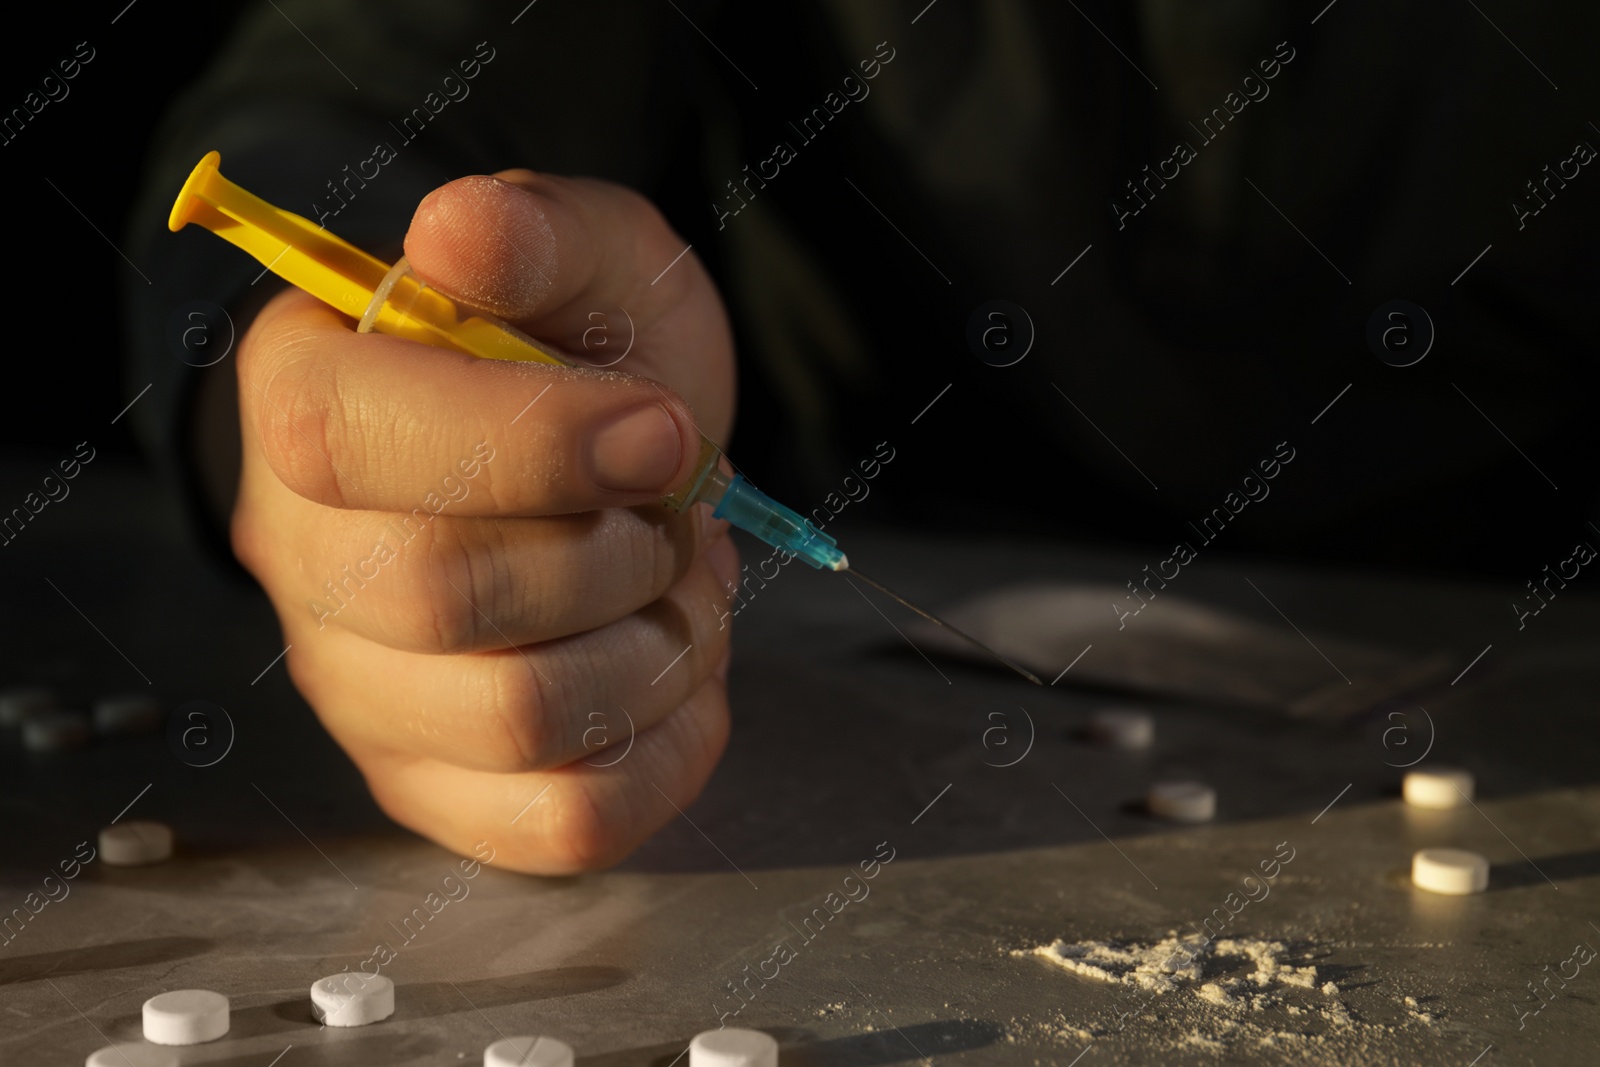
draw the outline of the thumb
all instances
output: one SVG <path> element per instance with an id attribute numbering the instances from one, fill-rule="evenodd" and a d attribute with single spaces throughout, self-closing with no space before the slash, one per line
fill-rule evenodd
<path id="1" fill-rule="evenodd" d="M 414 271 L 430 285 L 456 299 L 509 320 L 528 320 L 571 298 L 570 286 L 558 293 L 554 278 L 563 273 L 558 260 L 556 225 L 569 230 L 575 225 L 570 208 L 548 193 L 540 195 L 495 176 L 476 175 L 457 179 L 433 191 L 419 203 L 404 241 L 405 252 Z M 548 189 L 556 183 L 552 178 L 537 180 Z M 533 177 L 530 172 L 505 172 Z"/>
<path id="2" fill-rule="evenodd" d="M 710 282 L 693 256 L 685 257 L 686 244 L 647 199 L 627 188 L 599 180 L 560 177 L 512 169 L 493 176 L 469 176 L 447 183 L 424 198 L 414 215 L 404 244 L 408 259 L 419 276 L 445 293 L 517 324 L 562 317 L 564 312 L 608 304 L 626 305 L 637 320 L 655 322 L 697 299 Z M 663 271 L 670 263 L 685 269 Z"/>
<path id="3" fill-rule="evenodd" d="M 466 305 L 497 315 L 531 335 L 573 353 L 585 350 L 598 314 L 615 325 L 630 362 L 616 370 L 649 376 L 672 386 L 689 401 L 704 431 L 720 439 L 730 427 L 733 404 L 733 348 L 731 331 L 714 283 L 690 248 L 644 196 L 612 182 L 514 170 L 460 178 L 433 191 L 418 205 L 404 242 L 408 260 L 420 279 Z"/>

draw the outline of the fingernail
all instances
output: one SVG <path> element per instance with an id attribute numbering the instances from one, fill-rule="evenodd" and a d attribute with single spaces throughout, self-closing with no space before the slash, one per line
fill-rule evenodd
<path id="1" fill-rule="evenodd" d="M 591 475 L 595 483 L 603 489 L 620 492 L 664 491 L 680 466 L 682 455 L 682 441 L 676 422 L 660 403 L 651 403 L 618 415 L 596 432 L 591 442 Z"/>
<path id="2" fill-rule="evenodd" d="M 718 580 L 724 595 L 739 580 L 741 569 L 738 551 L 730 537 L 724 536 L 713 542 L 706 550 L 706 558 Z"/>

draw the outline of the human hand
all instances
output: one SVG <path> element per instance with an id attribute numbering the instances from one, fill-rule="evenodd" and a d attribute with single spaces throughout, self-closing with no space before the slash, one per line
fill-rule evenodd
<path id="1" fill-rule="evenodd" d="M 297 289 L 280 294 L 256 317 L 239 350 L 239 395 L 244 457 L 232 528 L 234 551 L 269 594 L 284 629 L 290 674 L 325 726 L 361 770 L 377 801 L 394 820 L 464 855 L 486 840 L 501 867 L 553 875 L 617 862 L 696 797 L 725 747 L 727 643 L 722 607 L 740 566 L 726 526 L 700 507 L 674 515 L 657 502 L 689 477 L 702 431 L 724 441 L 733 413 L 734 361 L 728 319 L 708 273 L 675 233 L 643 197 L 609 183 L 511 171 L 456 180 L 423 199 L 404 242 L 413 271 L 433 286 L 568 352 L 578 352 L 597 312 L 625 308 L 635 335 L 625 363 L 606 372 L 480 359 L 379 334 L 356 335 L 350 320 Z"/>

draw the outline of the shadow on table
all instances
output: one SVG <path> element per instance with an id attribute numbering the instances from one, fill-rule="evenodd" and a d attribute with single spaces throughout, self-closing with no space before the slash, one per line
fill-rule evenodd
<path id="1" fill-rule="evenodd" d="M 1491 866 L 1488 890 L 1495 891 L 1554 883 L 1560 885 L 1572 880 L 1600 875 L 1600 848 L 1582 852 L 1572 852 L 1515 863 L 1495 864 Z"/>
<path id="2" fill-rule="evenodd" d="M 365 1067 L 372 1064 L 403 1062 L 438 1053 L 445 1045 L 438 1035 L 396 1032 L 378 1034 L 344 1035 L 330 1029 L 327 1037 L 315 1043 L 294 1043 L 293 1063 L 304 1065 L 321 1065 L 325 1067 Z M 271 1056 L 255 1052 L 247 1055 L 211 1060 L 185 1059 L 185 1063 L 197 1065 L 203 1063 L 208 1067 L 261 1067 Z"/>
<path id="3" fill-rule="evenodd" d="M 760 1028 L 779 1042 L 781 1062 L 787 1067 L 876 1067 L 971 1050 L 994 1044 L 1005 1033 L 999 1025 L 985 1020 L 955 1019 L 915 1024 L 888 1030 L 817 1041 L 811 1031 L 789 1028 Z M 669 1067 L 680 1059 L 690 1043 L 687 1039 L 677 1042 L 621 1050 L 577 1059 L 578 1067 Z"/>
<path id="4" fill-rule="evenodd" d="M 587 993 L 615 986 L 627 980 L 629 972 L 612 966 L 571 966 L 498 977 L 450 981 L 406 983 L 396 989 L 396 1015 L 411 1019 L 432 1017 Z M 319 1025 L 311 1013 L 309 994 L 251 1011 L 267 1011 L 280 1020 L 314 1026 Z"/>
<path id="5" fill-rule="evenodd" d="M 202 955 L 212 942 L 194 937 L 161 937 L 119 942 L 82 948 L 0 958 L 0 987 L 17 982 L 66 977 L 81 974 L 162 963 Z"/>

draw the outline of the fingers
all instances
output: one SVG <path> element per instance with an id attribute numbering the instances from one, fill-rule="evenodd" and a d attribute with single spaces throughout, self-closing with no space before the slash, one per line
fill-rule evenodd
<path id="1" fill-rule="evenodd" d="M 684 400 L 654 381 L 636 376 L 475 358 L 376 334 L 354 335 L 344 318 L 307 295 L 289 291 L 274 299 L 255 322 L 239 355 L 243 425 L 258 436 L 264 458 L 282 483 L 309 500 L 332 507 L 411 513 L 520 516 L 559 514 L 654 501 L 689 477 L 699 453 L 699 432 Z M 465 476 L 473 480 L 470 492 L 454 499 Z"/>
<path id="2" fill-rule="evenodd" d="M 738 572 L 737 554 L 729 537 L 719 537 L 679 583 L 658 600 L 633 614 L 588 632 L 540 644 L 448 658 L 387 649 L 356 636 L 330 629 L 295 638 L 288 662 L 294 678 L 336 739 L 350 751 L 384 751 L 433 758 L 478 770 L 506 773 L 551 769 L 577 760 L 594 759 L 600 744 L 619 744 L 629 731 L 649 731 L 698 690 L 724 656 L 730 634 L 724 576 Z"/>
<path id="3" fill-rule="evenodd" d="M 264 548 L 285 561 L 303 561 L 298 568 L 283 568 L 289 586 L 282 591 L 285 609 L 315 622 L 316 631 L 343 630 L 395 649 L 433 654 L 470 652 L 537 643 L 593 629 L 651 603 L 678 581 L 707 544 L 729 527 L 700 507 L 679 515 L 654 506 L 533 519 L 459 519 L 446 513 L 427 521 L 384 513 L 327 511 L 284 492 L 286 506 L 321 512 L 312 522 L 290 523 Z"/>
<path id="4" fill-rule="evenodd" d="M 705 784 L 726 745 L 729 725 L 725 687 L 719 679 L 711 678 L 654 728 L 638 733 L 627 756 L 606 768 L 579 762 L 548 772 L 509 774 L 482 773 L 427 758 L 370 754 L 357 757 L 375 798 L 392 819 L 461 854 L 491 855 L 496 866 L 534 874 L 563 875 L 605 867 L 616 863 L 692 803 Z"/>

